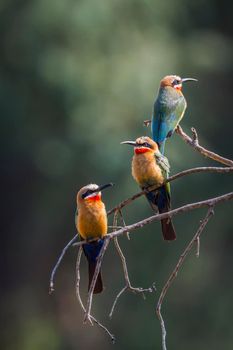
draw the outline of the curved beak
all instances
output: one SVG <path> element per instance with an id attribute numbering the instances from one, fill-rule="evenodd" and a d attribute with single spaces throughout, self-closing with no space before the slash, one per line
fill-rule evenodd
<path id="1" fill-rule="evenodd" d="M 107 183 L 109 184 L 102 185 L 97 188 L 94 192 L 100 192 L 105 189 L 109 187 L 111 187 L 115 185 L 112 183 Z"/>
<path id="2" fill-rule="evenodd" d="M 137 143 L 134 141 L 124 141 L 119 144 L 126 144 L 131 145 L 135 147 L 137 146 Z"/>
<path id="3" fill-rule="evenodd" d="M 182 84 L 184 82 L 190 81 L 194 81 L 197 82 L 198 80 L 194 78 L 183 78 L 182 80 Z"/>

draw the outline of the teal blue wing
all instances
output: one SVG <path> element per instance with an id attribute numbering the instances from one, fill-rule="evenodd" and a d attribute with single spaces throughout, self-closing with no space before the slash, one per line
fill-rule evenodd
<path id="1" fill-rule="evenodd" d="M 170 165 L 168 159 L 168 158 L 163 155 L 162 155 L 160 151 L 156 151 L 158 152 L 155 152 L 155 158 L 156 162 L 160 167 L 162 171 L 164 177 L 166 180 L 169 176 L 170 169 Z M 166 183 L 164 186 L 168 199 L 169 201 L 171 194 L 170 183 Z"/>
<path id="2" fill-rule="evenodd" d="M 182 118 L 186 107 L 186 102 L 184 98 L 182 98 L 176 103 L 171 105 L 170 107 L 166 106 L 166 107 L 157 101 L 154 106 L 154 110 L 152 118 L 152 136 L 153 140 L 160 144 L 166 140 L 166 138 L 170 137 L 173 133 L 176 127 Z"/>
<path id="3" fill-rule="evenodd" d="M 156 163 L 158 164 L 162 171 L 163 175 L 165 179 L 169 176 L 170 169 L 170 165 L 167 157 L 165 157 L 159 150 L 154 153 Z"/>

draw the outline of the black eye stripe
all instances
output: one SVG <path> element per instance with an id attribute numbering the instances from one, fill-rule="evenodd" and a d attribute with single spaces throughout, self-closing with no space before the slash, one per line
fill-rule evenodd
<path id="1" fill-rule="evenodd" d="M 151 148 L 151 145 L 149 143 L 145 142 L 141 145 L 146 147 L 148 148 Z"/>
<path id="2" fill-rule="evenodd" d="M 93 191 L 91 190 L 87 190 L 86 192 L 82 194 L 82 197 L 83 199 L 89 195 L 93 193 Z"/>
<path id="3" fill-rule="evenodd" d="M 146 142 L 145 145 L 146 147 L 151 148 L 151 145 L 150 144 Z"/>
<path id="4" fill-rule="evenodd" d="M 179 80 L 175 79 L 172 84 L 174 87 L 174 85 L 178 85 L 181 84 L 181 80 Z"/>

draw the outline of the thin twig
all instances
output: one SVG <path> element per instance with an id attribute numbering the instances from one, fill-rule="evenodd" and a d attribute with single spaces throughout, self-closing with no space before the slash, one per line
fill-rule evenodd
<path id="1" fill-rule="evenodd" d="M 126 259 L 120 247 L 117 237 L 115 237 L 114 240 L 115 245 L 122 262 L 123 269 L 124 273 L 125 281 L 126 285 L 125 286 L 117 295 L 115 299 L 110 312 L 109 317 L 112 318 L 113 313 L 118 300 L 123 293 L 124 292 L 127 290 L 133 293 L 138 294 L 142 294 L 142 296 L 145 300 L 145 294 L 143 294 L 147 292 L 151 293 L 156 290 L 154 283 L 153 283 L 152 287 L 149 288 L 133 287 L 132 286 L 129 278 L 127 266 Z"/>
<path id="2" fill-rule="evenodd" d="M 86 312 L 85 308 L 82 301 L 80 293 L 80 264 L 82 253 L 82 249 L 83 248 L 79 247 L 76 264 L 76 296 L 81 307 L 84 312 Z M 94 317 L 91 314 L 90 316 L 91 320 L 95 323 L 107 333 L 110 337 L 112 342 L 115 343 L 115 336 L 102 324 Z"/>
<path id="3" fill-rule="evenodd" d="M 119 212 L 123 226 L 124 228 L 126 225 L 126 223 L 123 216 L 122 211 L 122 210 L 117 211 Z M 130 240 L 130 236 L 128 231 L 126 234 L 128 239 L 129 240 Z"/>
<path id="4" fill-rule="evenodd" d="M 196 242 L 196 257 L 198 258 L 200 254 L 200 237 L 197 237 Z"/>
<path id="5" fill-rule="evenodd" d="M 53 269 L 51 274 L 49 288 L 49 294 L 51 294 L 53 293 L 55 289 L 54 288 L 54 278 L 57 270 L 66 252 L 71 245 L 76 241 L 78 237 L 77 234 L 68 242 L 68 244 L 63 248 L 62 252 L 59 257 L 56 264 Z"/>
<path id="6" fill-rule="evenodd" d="M 94 289 L 97 279 L 102 263 L 104 255 L 109 243 L 110 243 L 110 237 L 107 235 L 104 240 L 104 242 L 99 254 L 96 265 L 95 270 L 91 283 L 88 293 L 87 299 L 86 310 L 84 316 L 84 323 L 86 323 L 88 321 L 92 322 L 91 321 L 91 316 L 90 314 L 92 305 L 93 293 Z"/>
<path id="7" fill-rule="evenodd" d="M 114 243 L 121 260 L 123 268 L 124 276 L 126 285 L 125 286 L 117 295 L 114 301 L 110 312 L 109 316 L 111 319 L 117 302 L 121 295 L 127 290 L 134 293 L 142 294 L 142 295 L 145 300 L 145 295 L 144 293 L 148 292 L 152 292 L 155 290 L 154 283 L 152 288 L 147 288 L 145 289 L 140 287 L 138 288 L 132 287 L 129 277 L 127 265 L 125 256 L 124 255 L 119 244 L 117 237 L 114 238 Z M 118 212 L 117 210 L 114 214 L 113 225 L 116 226 L 117 224 Z"/>
<path id="8" fill-rule="evenodd" d="M 196 128 L 191 128 L 192 134 L 192 138 L 185 133 L 182 129 L 181 126 L 178 125 L 176 129 L 176 133 L 188 144 L 194 148 L 195 150 L 199 152 L 206 157 L 210 158 L 218 162 L 226 165 L 232 167 L 233 165 L 233 161 L 208 150 L 203 147 L 199 145 L 197 133 L 195 129 Z"/>
<path id="9" fill-rule="evenodd" d="M 165 350 L 167 349 L 166 344 L 166 330 L 164 321 L 161 312 L 161 307 L 165 296 L 172 283 L 177 276 L 178 273 L 188 254 L 198 238 L 199 238 L 205 227 L 214 213 L 212 205 L 208 210 L 206 216 L 199 227 L 197 231 L 181 255 L 174 269 L 170 275 L 161 292 L 157 305 L 156 310 L 157 316 L 160 322 L 162 334 L 162 349 Z"/>
<path id="10" fill-rule="evenodd" d="M 113 315 L 113 313 L 115 309 L 116 303 L 117 305 L 118 300 L 122 294 L 126 291 L 128 287 L 126 286 L 124 286 L 117 295 L 115 299 L 114 300 L 111 310 L 109 314 L 109 318 L 111 319 Z"/>

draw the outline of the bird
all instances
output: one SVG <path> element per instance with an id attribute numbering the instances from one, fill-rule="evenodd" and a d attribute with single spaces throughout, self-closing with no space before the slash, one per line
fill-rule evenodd
<path id="1" fill-rule="evenodd" d="M 108 229 L 106 208 L 101 196 L 101 191 L 112 186 L 113 186 L 112 182 L 101 186 L 99 186 L 96 184 L 90 184 L 83 187 L 78 191 L 77 196 L 77 208 L 75 218 L 75 223 L 77 231 L 80 236 L 81 240 L 86 240 L 87 242 L 82 245 L 83 250 L 88 262 L 89 282 L 88 287 L 88 291 L 89 291 L 95 270 L 97 262 L 98 257 L 104 242 L 104 239 L 107 234 L 107 229 Z M 103 284 L 102 280 L 101 271 L 100 271 L 97 278 L 93 293 L 96 294 L 101 293 L 103 289 Z"/>
<path id="2" fill-rule="evenodd" d="M 170 188 L 169 183 L 164 183 L 168 176 L 170 168 L 170 166 L 167 158 L 160 153 L 157 143 L 147 136 L 143 136 L 136 139 L 136 141 L 125 141 L 120 143 L 134 146 L 134 155 L 132 161 L 132 175 L 142 190 L 146 190 L 150 186 L 157 186 L 157 189 L 147 192 L 146 196 L 154 212 L 158 209 L 159 213 L 165 213 L 171 209 L 171 205 Z M 162 231 L 164 239 L 165 240 L 171 241 L 176 239 L 176 234 L 171 219 L 167 218 L 161 220 Z"/>
<path id="3" fill-rule="evenodd" d="M 182 92 L 182 84 L 189 81 L 197 81 L 197 79 L 191 78 L 182 78 L 176 75 L 168 75 L 163 78 L 160 83 L 160 86 L 157 97 L 154 103 L 151 124 L 152 139 L 158 143 L 161 153 L 164 154 L 165 143 L 167 138 L 171 137 L 178 124 L 179 124 L 184 115 L 187 105 L 186 100 Z"/>

